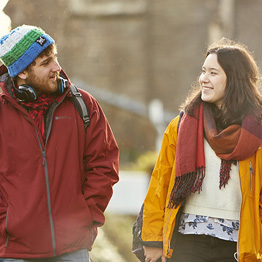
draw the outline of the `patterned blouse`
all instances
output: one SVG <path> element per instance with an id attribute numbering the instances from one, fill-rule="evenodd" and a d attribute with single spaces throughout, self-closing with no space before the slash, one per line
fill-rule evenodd
<path id="1" fill-rule="evenodd" d="M 239 226 L 239 221 L 235 220 L 223 219 L 191 214 L 186 213 L 182 213 L 179 226 L 179 232 L 183 234 L 201 234 L 208 235 L 219 238 L 224 240 L 237 242 Z"/>

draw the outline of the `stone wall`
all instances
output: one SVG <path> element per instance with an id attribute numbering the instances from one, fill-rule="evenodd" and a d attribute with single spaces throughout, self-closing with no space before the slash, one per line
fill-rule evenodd
<path id="1" fill-rule="evenodd" d="M 88 86 L 95 88 L 100 91 L 110 92 L 116 99 L 113 103 L 102 96 L 97 97 L 109 120 L 121 150 L 121 161 L 125 162 L 148 150 L 154 150 L 157 133 L 153 125 L 145 115 L 147 106 L 153 98 L 158 98 L 163 102 L 165 110 L 171 113 L 163 124 L 166 126 L 169 120 L 177 114 L 179 105 L 183 102 L 190 88 L 192 82 L 196 80 L 201 68 L 206 47 L 210 40 L 223 35 L 245 43 L 251 50 L 255 51 L 255 55 L 260 65 L 262 60 L 260 25 L 262 4 L 260 0 L 249 1 L 239 0 L 165 0 L 161 1 L 157 0 L 54 0 L 9 0 L 5 10 L 12 20 L 12 28 L 24 23 L 38 25 L 55 38 L 58 45 L 59 59 L 62 66 L 71 78 L 86 84 L 80 87 L 88 90 Z M 123 95 L 135 103 L 144 106 L 145 110 L 137 113 L 130 112 L 128 108 L 120 104 Z"/>

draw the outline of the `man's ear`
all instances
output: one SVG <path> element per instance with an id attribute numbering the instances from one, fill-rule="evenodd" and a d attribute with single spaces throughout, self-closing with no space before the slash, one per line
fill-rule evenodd
<path id="1" fill-rule="evenodd" d="M 18 77 L 23 80 L 26 80 L 28 75 L 27 71 L 25 70 L 21 72 L 18 74 Z"/>

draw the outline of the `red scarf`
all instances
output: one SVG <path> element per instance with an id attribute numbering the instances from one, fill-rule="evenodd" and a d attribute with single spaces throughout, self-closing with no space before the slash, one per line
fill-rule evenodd
<path id="1" fill-rule="evenodd" d="M 45 140 L 45 123 L 44 118 L 45 114 L 49 108 L 52 103 L 54 102 L 55 98 L 54 96 L 49 96 L 45 94 L 41 94 L 34 102 L 28 102 L 20 101 L 18 98 L 17 100 L 20 105 L 21 105 L 25 108 L 36 123 L 39 129 L 44 140 Z"/>
<path id="2" fill-rule="evenodd" d="M 201 104 L 200 107 L 195 109 L 195 117 L 191 116 L 186 113 L 181 120 L 177 142 L 175 166 L 175 182 L 170 196 L 169 207 L 177 206 L 184 199 L 192 193 L 200 192 L 202 188 L 202 184 L 205 176 L 204 134 L 211 147 L 215 152 L 217 156 L 221 158 L 220 179 L 220 189 L 227 184 L 230 177 L 231 164 L 235 160 L 243 160 L 255 153 L 262 143 L 262 126 L 252 114 L 247 115 L 243 120 L 242 125 L 232 125 L 219 132 L 217 130 L 215 121 L 209 108 Z"/>

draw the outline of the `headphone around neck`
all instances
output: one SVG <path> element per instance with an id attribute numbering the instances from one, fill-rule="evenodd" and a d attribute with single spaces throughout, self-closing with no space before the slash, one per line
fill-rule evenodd
<path id="1" fill-rule="evenodd" d="M 21 85 L 17 87 L 16 86 L 14 82 L 15 81 L 12 81 L 15 93 L 15 96 L 20 100 L 26 102 L 34 102 L 38 97 L 36 92 L 33 87 L 30 86 L 25 84 Z M 60 95 L 64 93 L 65 91 L 69 86 L 68 80 L 60 76 L 58 80 L 58 89 L 56 93 L 58 95 Z"/>

